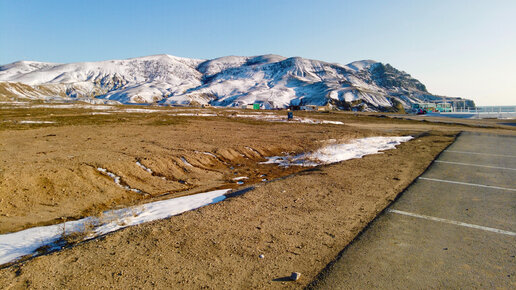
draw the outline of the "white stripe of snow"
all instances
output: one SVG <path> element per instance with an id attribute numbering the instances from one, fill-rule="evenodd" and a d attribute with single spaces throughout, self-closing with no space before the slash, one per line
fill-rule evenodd
<path id="1" fill-rule="evenodd" d="M 136 160 L 136 164 L 143 169 L 149 173 L 151 174 L 154 172 L 151 169 L 143 165 L 141 162 L 137 161 Z"/>
<path id="2" fill-rule="evenodd" d="M 21 120 L 23 121 L 18 121 L 18 123 L 23 124 L 51 124 L 56 122 L 50 121 L 41 121 L 25 120 Z"/>
<path id="3" fill-rule="evenodd" d="M 122 188 L 126 190 L 132 191 L 138 193 L 142 193 L 142 191 L 138 189 L 129 187 L 130 186 L 124 185 L 121 182 L 121 177 L 111 172 L 104 168 L 98 167 L 97 170 L 107 175 L 112 178 L 115 183 Z"/>
<path id="4" fill-rule="evenodd" d="M 188 166 L 193 167 L 193 165 L 192 165 L 183 157 L 180 158 L 184 164 Z"/>
<path id="5" fill-rule="evenodd" d="M 375 154 L 384 150 L 395 149 L 397 145 L 410 140 L 414 137 L 411 136 L 406 136 L 402 137 L 373 137 L 357 139 L 345 144 L 337 144 L 324 147 L 312 153 L 301 154 L 296 156 L 281 156 L 267 157 L 267 161 L 260 163 L 263 164 L 277 164 L 281 166 L 290 166 L 294 165 L 301 166 L 315 166 L 323 164 L 328 164 L 356 158 L 360 158 L 366 155 Z"/>
<path id="6" fill-rule="evenodd" d="M 210 204 L 219 202 L 225 199 L 224 195 L 230 189 L 224 189 L 166 200 L 154 202 L 124 209 L 108 211 L 104 212 L 101 217 L 90 217 L 62 224 L 41 227 L 37 227 L 9 234 L 0 235 L 0 264 L 4 264 L 15 260 L 26 255 L 33 255 L 39 247 L 55 244 L 64 234 L 67 235 L 76 232 L 84 231 L 85 228 L 90 228 L 89 234 L 84 240 L 91 239 L 114 231 L 122 228 L 169 217 Z"/>
<path id="7" fill-rule="evenodd" d="M 392 209 L 388 209 L 387 211 L 393 213 L 419 218 L 435 221 L 440 222 L 466 227 L 488 231 L 512 236 L 516 236 L 516 232 L 507 231 L 494 228 L 465 223 L 457 221 L 440 218 L 424 215 L 406 212 Z"/>

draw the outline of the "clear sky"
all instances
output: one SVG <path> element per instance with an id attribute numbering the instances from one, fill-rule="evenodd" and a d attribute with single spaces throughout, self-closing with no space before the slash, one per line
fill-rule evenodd
<path id="1" fill-rule="evenodd" d="M 178 56 L 206 59 L 229 55 L 255 55 L 273 53 L 289 57 L 297 56 L 345 64 L 355 60 L 372 59 L 386 63 L 407 72 L 425 84 L 431 93 L 472 98 L 479 105 L 516 105 L 516 0 L 467 1 L 457 0 L 411 0 L 357 1 L 334 0 L 259 1 L 235 0 L 178 1 L 152 0 L 143 1 L 122 0 L 85 1 L 75 0 L 0 0 L 0 65 L 20 60 L 34 60 L 50 62 L 71 62 L 119 59 L 165 53 Z"/>

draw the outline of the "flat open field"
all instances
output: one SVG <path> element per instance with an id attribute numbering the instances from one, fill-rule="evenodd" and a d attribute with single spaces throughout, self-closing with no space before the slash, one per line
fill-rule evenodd
<path id="1" fill-rule="evenodd" d="M 286 112 L 219 109 L 157 108 L 144 107 L 34 104 L 29 106 L 0 104 L 0 233 L 4 234 L 37 226 L 54 224 L 100 214 L 108 210 L 222 188 L 254 188 L 242 195 L 167 219 L 127 228 L 94 240 L 78 244 L 64 250 L 35 258 L 0 270 L 0 287 L 66 288 L 107 287 L 188 287 L 239 288 L 304 287 L 381 211 L 428 166 L 437 155 L 463 130 L 516 134 L 515 128 L 488 121 L 464 123 L 442 120 L 438 123 L 399 119 L 377 114 L 296 112 L 296 121 L 284 123 Z M 281 167 L 275 164 L 260 164 L 266 157 L 309 152 L 333 143 L 344 143 L 353 139 L 374 136 L 400 136 L 411 135 L 416 138 L 384 153 L 317 167 Z M 293 283 L 283 278 L 294 271 L 302 272 L 301 279 Z M 106 172 L 117 175 L 119 185 Z"/>

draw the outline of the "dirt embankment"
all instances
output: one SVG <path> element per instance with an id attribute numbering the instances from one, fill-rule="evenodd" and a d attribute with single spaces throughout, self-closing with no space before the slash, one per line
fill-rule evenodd
<path id="1" fill-rule="evenodd" d="M 454 140 L 454 134 L 432 132 L 427 135 L 400 145 L 398 149 L 336 164 L 316 168 L 263 184 L 243 195 L 168 219 L 128 228 L 57 253 L 39 257 L 19 265 L 0 270 L 0 284 L 2 288 L 16 287 L 49 288 L 133 287 L 152 288 L 277 288 L 281 287 L 298 288 L 308 284 L 315 276 L 329 262 L 389 203 L 416 177 L 422 173 L 439 152 Z M 293 271 L 302 272 L 301 279 L 296 282 L 289 282 L 282 279 Z M 293 129 L 288 127 L 288 137 L 292 136 Z M 132 128 L 127 132 L 143 133 Z M 331 132 L 324 132 L 325 136 L 331 136 Z"/>

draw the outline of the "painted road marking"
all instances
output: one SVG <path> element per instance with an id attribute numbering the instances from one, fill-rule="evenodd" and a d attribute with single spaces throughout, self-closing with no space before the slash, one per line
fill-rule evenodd
<path id="1" fill-rule="evenodd" d="M 495 186 L 486 185 L 469 183 L 463 182 L 453 181 L 438 179 L 422 177 L 419 177 L 419 179 L 432 181 L 448 183 L 473 186 L 488 188 L 499 189 L 503 190 L 516 191 L 516 189 L 511 188 L 507 188 Z"/>
<path id="2" fill-rule="evenodd" d="M 435 160 L 435 162 L 460 165 L 469 166 L 482 167 L 486 168 L 499 169 L 508 170 L 512 170 L 516 171 L 516 168 L 511 168 L 492 166 L 482 165 L 466 163 L 454 162 L 447 161 Z"/>
<path id="3" fill-rule="evenodd" d="M 387 212 L 388 212 L 414 217 L 424 219 L 440 222 L 472 228 L 497 233 L 503 234 L 511 236 L 516 236 L 516 232 L 507 231 L 494 228 L 470 224 L 457 221 L 440 218 L 424 215 L 418 214 L 392 209 L 388 209 Z"/>
<path id="4" fill-rule="evenodd" d="M 516 158 L 516 156 L 512 155 L 502 155 L 498 154 L 484 153 L 474 152 L 464 151 L 446 150 L 444 151 L 447 152 L 458 153 L 465 154 L 469 154 L 486 155 L 492 156 L 505 157 Z"/>

